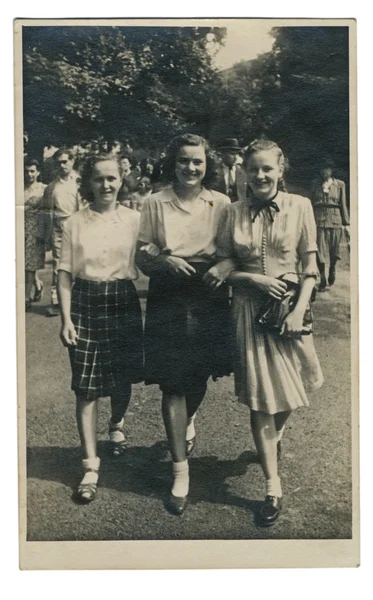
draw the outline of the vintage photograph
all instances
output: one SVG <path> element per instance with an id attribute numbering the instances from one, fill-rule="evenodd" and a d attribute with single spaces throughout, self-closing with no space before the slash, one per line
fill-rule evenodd
<path id="1" fill-rule="evenodd" d="M 260 566 L 355 566 L 359 563 L 358 464 L 356 65 L 354 20 L 237 19 L 109 20 L 15 20 L 17 215 L 17 279 L 23 283 L 18 292 L 20 527 L 21 566 L 25 568 L 71 568 L 72 560 L 82 568 L 173 568 L 198 567 L 199 563 L 212 568 Z M 162 563 L 164 549 L 170 558 Z"/>

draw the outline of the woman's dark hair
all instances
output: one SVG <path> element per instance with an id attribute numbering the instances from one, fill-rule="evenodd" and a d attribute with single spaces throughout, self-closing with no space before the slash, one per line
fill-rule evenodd
<path id="1" fill-rule="evenodd" d="M 278 159 L 279 165 L 283 167 L 284 173 L 288 168 L 288 164 L 287 160 L 284 155 L 282 150 L 276 142 L 262 138 L 256 139 L 252 142 L 249 145 L 245 150 L 244 157 L 244 161 L 245 167 L 249 159 L 253 154 L 264 151 L 274 151 L 276 154 Z M 278 181 L 277 186 L 278 190 L 286 192 L 286 188 L 285 183 L 283 176 L 281 176 Z"/>
<path id="2" fill-rule="evenodd" d="M 162 162 L 162 179 L 166 182 L 171 183 L 175 181 L 175 169 L 177 156 L 181 148 L 185 146 L 202 146 L 206 155 L 206 173 L 202 183 L 205 187 L 209 188 L 215 182 L 217 175 L 217 159 L 215 154 L 211 149 L 207 141 L 202 137 L 198 135 L 186 133 L 173 138 L 166 151 L 166 155 Z"/>
<path id="3" fill-rule="evenodd" d="M 24 162 L 24 168 L 28 167 L 35 166 L 38 171 L 40 172 L 40 164 L 38 160 L 36 159 L 30 158 L 26 158 Z"/>
<path id="4" fill-rule="evenodd" d="M 71 160 L 75 157 L 73 150 L 69 148 L 64 147 L 59 149 L 54 153 L 53 157 L 56 162 L 62 155 L 67 154 L 70 161 Z"/>
<path id="5" fill-rule="evenodd" d="M 80 190 L 79 190 L 82 197 L 88 201 L 89 203 L 93 202 L 94 198 L 91 187 L 91 181 L 95 165 L 101 162 L 106 162 L 108 161 L 117 163 L 119 173 L 121 178 L 123 177 L 123 170 L 121 166 L 120 161 L 117 157 L 107 153 L 102 153 L 97 155 L 90 155 L 85 161 L 83 168 L 81 177 Z"/>

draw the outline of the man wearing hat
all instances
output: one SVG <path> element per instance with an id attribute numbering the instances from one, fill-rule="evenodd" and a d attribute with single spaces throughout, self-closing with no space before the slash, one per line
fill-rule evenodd
<path id="1" fill-rule="evenodd" d="M 218 178 L 214 189 L 228 196 L 232 202 L 246 199 L 247 182 L 245 170 L 237 163 L 243 151 L 239 144 L 237 139 L 233 138 L 224 139 L 218 149 L 221 154 L 222 160 L 218 170 Z"/>

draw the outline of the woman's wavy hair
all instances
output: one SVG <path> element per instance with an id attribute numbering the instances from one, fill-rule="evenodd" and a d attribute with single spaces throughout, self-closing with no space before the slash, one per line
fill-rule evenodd
<path id="1" fill-rule="evenodd" d="M 174 138 L 170 143 L 166 150 L 166 155 L 162 162 L 162 178 L 165 182 L 172 183 L 176 181 L 175 171 L 177 155 L 180 149 L 185 146 L 202 146 L 206 155 L 206 173 L 202 183 L 206 188 L 210 188 L 215 182 L 217 178 L 217 168 L 218 162 L 215 153 L 210 147 L 206 139 L 198 135 L 189 133 L 185 133 Z"/>
<path id="2" fill-rule="evenodd" d="M 123 174 L 123 170 L 120 163 L 120 159 L 112 154 L 106 153 L 101 153 L 97 155 L 91 155 L 87 157 L 84 164 L 81 177 L 80 188 L 79 190 L 82 197 L 90 203 L 94 201 L 93 193 L 91 187 L 91 181 L 94 168 L 97 163 L 102 162 L 106 162 L 108 161 L 117 163 L 119 173 L 122 180 Z"/>
<path id="3" fill-rule="evenodd" d="M 283 167 L 283 172 L 285 172 L 289 167 L 287 159 L 286 159 L 282 150 L 276 142 L 262 138 L 256 139 L 247 146 L 244 153 L 244 164 L 246 168 L 249 159 L 252 155 L 258 152 L 265 151 L 273 151 L 276 153 L 279 165 Z M 277 189 L 280 191 L 287 191 L 284 178 L 283 176 L 278 180 Z"/>

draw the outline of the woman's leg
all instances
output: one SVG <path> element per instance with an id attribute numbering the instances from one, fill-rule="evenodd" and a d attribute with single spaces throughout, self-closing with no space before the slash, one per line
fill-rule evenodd
<path id="1" fill-rule="evenodd" d="M 126 412 L 130 402 L 131 396 L 131 383 L 125 383 L 120 391 L 114 393 L 111 397 L 111 423 L 116 424 L 121 422 Z"/>
<path id="2" fill-rule="evenodd" d="M 77 492 L 80 501 L 89 502 L 93 500 L 97 491 L 98 474 L 100 463 L 100 459 L 96 456 L 97 444 L 97 424 L 98 400 L 89 400 L 77 397 L 76 404 L 76 412 L 77 422 L 83 453 L 83 467 L 85 474 L 79 485 Z"/>
<path id="3" fill-rule="evenodd" d="M 180 394 L 172 393 L 163 393 L 162 406 L 163 417 L 173 462 L 173 472 L 174 482 L 171 492 L 172 510 L 177 514 L 181 515 L 186 506 L 186 500 L 189 490 L 189 475 L 188 462 L 186 459 L 186 444 L 185 444 L 187 424 L 187 412 L 185 396 Z"/>
<path id="4" fill-rule="evenodd" d="M 282 495 L 280 481 L 279 482 L 277 463 L 277 434 L 274 415 L 270 415 L 260 411 L 255 411 L 251 410 L 251 424 L 254 440 L 261 464 L 267 483 L 267 495 L 273 495 L 279 497 Z"/>
<path id="5" fill-rule="evenodd" d="M 189 456 L 192 452 L 194 448 L 195 442 L 196 433 L 195 432 L 194 421 L 197 411 L 205 396 L 207 387 L 207 383 L 203 382 L 194 390 L 187 393 L 186 395 L 187 417 L 188 417 L 187 424 L 186 436 L 187 446 L 187 455 Z"/>
<path id="6" fill-rule="evenodd" d="M 119 456 L 124 453 L 127 448 L 124 432 L 124 416 L 130 403 L 131 395 L 131 384 L 126 382 L 119 391 L 111 395 L 111 418 L 109 422 L 109 437 L 112 448 L 112 452 L 114 456 Z"/>
<path id="7" fill-rule="evenodd" d="M 290 415 L 292 411 L 284 411 L 278 413 L 274 415 L 277 435 L 277 460 L 280 460 L 282 452 L 281 440 L 283 435 L 286 422 Z"/>
<path id="8" fill-rule="evenodd" d="M 186 399 L 187 413 L 188 419 L 191 419 L 196 413 L 200 405 L 201 404 L 206 393 L 207 386 L 207 382 L 203 382 L 195 390 L 191 391 L 186 394 Z"/>
<path id="9" fill-rule="evenodd" d="M 286 422 L 289 417 L 291 413 L 291 411 L 284 411 L 278 413 L 274 415 L 275 423 L 276 430 L 278 435 L 277 439 L 280 441 Z"/>
<path id="10" fill-rule="evenodd" d="M 184 395 L 164 393 L 162 401 L 162 413 L 173 462 L 180 462 L 185 461 L 186 457 L 185 452 L 185 445 L 187 422 L 187 413 L 186 400 Z"/>
<path id="11" fill-rule="evenodd" d="M 84 398 L 77 397 L 76 404 L 76 412 L 77 424 L 82 447 L 83 455 L 84 459 L 96 458 L 97 444 L 97 424 L 98 404 L 98 400 L 88 400 Z"/>

